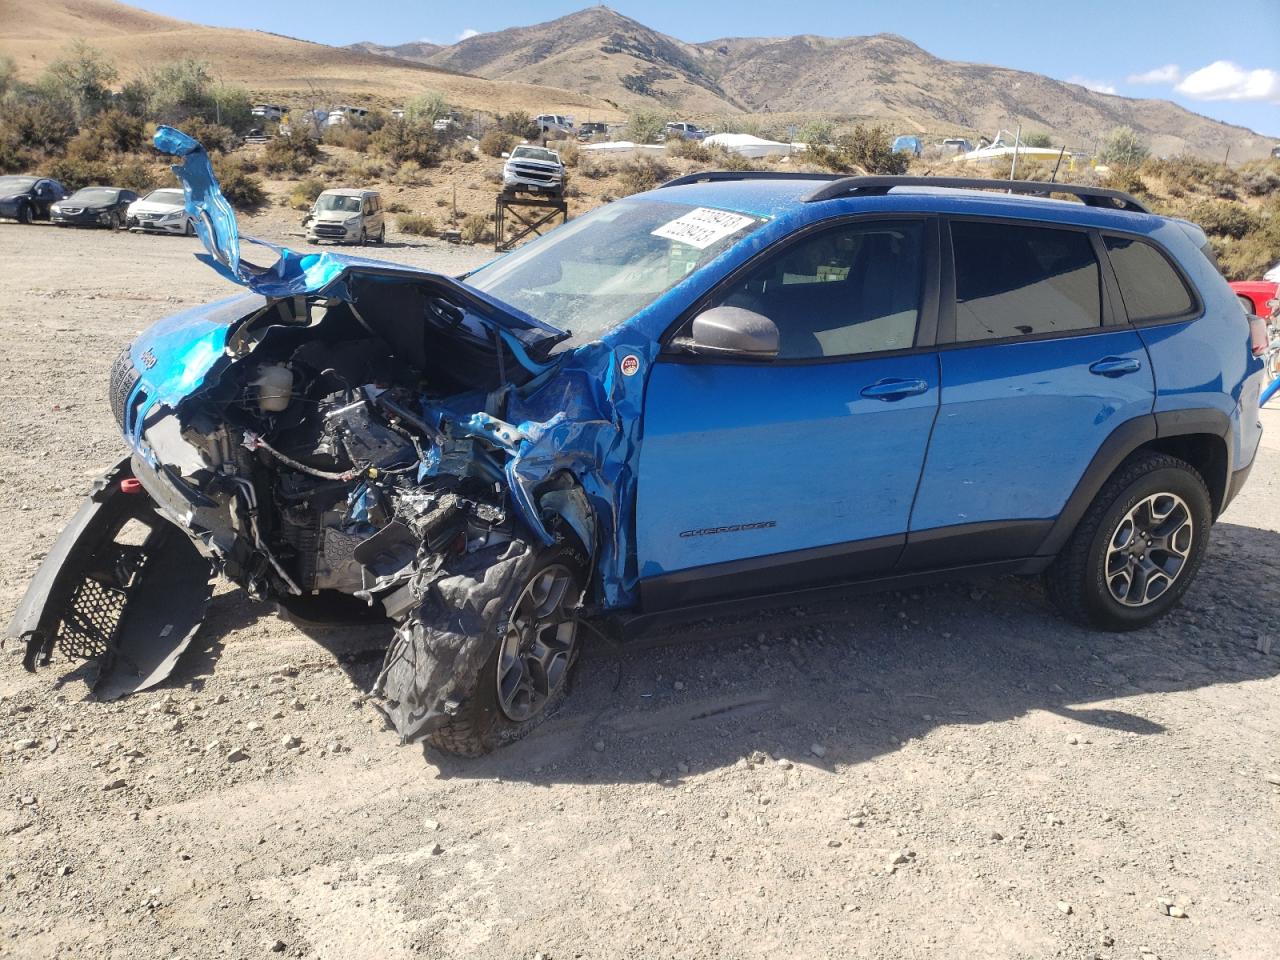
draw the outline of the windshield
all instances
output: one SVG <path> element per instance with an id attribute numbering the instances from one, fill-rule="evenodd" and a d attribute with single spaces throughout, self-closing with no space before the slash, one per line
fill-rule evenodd
<path id="1" fill-rule="evenodd" d="M 531 159 L 551 163 L 559 163 L 559 156 L 552 150 L 537 147 L 519 146 L 512 151 L 511 155 L 512 159 L 521 158 Z"/>
<path id="2" fill-rule="evenodd" d="M 174 189 L 160 189 L 152 192 L 145 197 L 146 202 L 181 205 L 185 203 L 185 197 L 183 191 Z"/>
<path id="3" fill-rule="evenodd" d="M 0 190 L 8 191 L 21 190 L 29 190 L 34 184 L 37 179 L 33 177 L 17 176 L 4 176 L 0 178 Z"/>
<path id="4" fill-rule="evenodd" d="M 633 199 L 614 202 L 578 218 L 535 241 L 475 271 L 465 279 L 468 284 L 570 334 L 567 344 L 578 345 L 596 339 L 657 299 L 661 294 L 747 235 L 764 221 L 757 218 L 732 212 L 652 200 Z"/>
<path id="5" fill-rule="evenodd" d="M 104 202 L 111 203 L 115 202 L 118 196 L 118 190 L 103 188 L 84 188 L 75 192 L 70 199 L 82 203 Z"/>
<path id="6" fill-rule="evenodd" d="M 320 196 L 316 202 L 315 209 L 321 212 L 328 211 L 349 212 L 356 213 L 361 211 L 361 201 L 359 197 L 329 194 L 325 194 Z"/>

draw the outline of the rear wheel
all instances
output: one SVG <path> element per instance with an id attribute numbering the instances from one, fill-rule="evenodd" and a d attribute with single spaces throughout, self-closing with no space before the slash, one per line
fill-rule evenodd
<path id="1" fill-rule="evenodd" d="M 1240 303 L 1246 315 L 1254 315 L 1256 312 L 1253 302 L 1247 297 L 1238 295 L 1237 299 Z"/>
<path id="2" fill-rule="evenodd" d="M 1175 606 L 1195 577 L 1206 553 L 1213 506 L 1205 483 L 1197 471 L 1183 460 L 1162 454 L 1148 453 L 1129 459 L 1104 486 L 1045 576 L 1050 597 L 1065 616 L 1078 622 L 1113 631 L 1133 630 L 1154 622 Z"/>

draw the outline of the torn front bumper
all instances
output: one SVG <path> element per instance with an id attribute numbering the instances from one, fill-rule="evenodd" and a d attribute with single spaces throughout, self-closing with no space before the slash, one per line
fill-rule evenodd
<path id="1" fill-rule="evenodd" d="M 24 667 L 30 671 L 51 662 L 55 647 L 68 659 L 97 660 L 98 670 L 92 689 L 100 699 L 113 699 L 157 684 L 167 677 L 200 625 L 212 590 L 211 567 L 187 537 L 156 513 L 153 503 L 137 484 L 127 459 L 101 477 L 41 564 L 5 633 L 5 638 L 25 641 Z"/>

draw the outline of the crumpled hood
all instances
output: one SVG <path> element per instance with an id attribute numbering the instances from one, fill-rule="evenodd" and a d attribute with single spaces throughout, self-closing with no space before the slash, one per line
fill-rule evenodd
<path id="1" fill-rule="evenodd" d="M 185 190 L 187 211 L 208 254 L 196 256 L 224 277 L 270 299 L 319 294 L 342 297 L 345 291 L 344 278 L 350 272 L 378 273 L 383 275 L 427 278 L 498 325 L 520 334 L 527 347 L 548 339 L 561 340 L 567 333 L 479 290 L 444 275 L 399 264 L 325 252 L 301 254 L 256 238 L 244 239 L 275 254 L 278 259 L 270 266 L 260 266 L 243 259 L 236 215 L 220 189 L 208 155 L 197 140 L 172 127 L 160 126 L 153 139 L 157 150 L 182 159 L 171 168 Z"/>
<path id="2" fill-rule="evenodd" d="M 336 299 L 351 298 L 349 278 L 356 275 L 406 277 L 438 289 L 439 293 L 499 327 L 525 352 L 560 341 L 567 334 L 449 276 L 410 267 L 357 257 L 332 254 L 302 254 L 258 240 L 250 241 L 274 252 L 279 258 L 269 268 L 251 264 L 240 257 L 240 239 L 234 213 L 220 190 L 205 151 L 197 141 L 171 127 L 159 127 L 155 140 L 157 148 L 183 158 L 184 162 L 173 167 L 186 192 L 186 212 L 192 217 L 207 252 L 196 257 L 248 291 L 210 304 L 201 305 L 160 320 L 136 338 L 129 351 L 149 410 L 155 404 L 172 406 L 201 389 L 214 366 L 224 357 L 229 335 L 237 323 L 253 315 L 270 300 L 317 294 Z"/>

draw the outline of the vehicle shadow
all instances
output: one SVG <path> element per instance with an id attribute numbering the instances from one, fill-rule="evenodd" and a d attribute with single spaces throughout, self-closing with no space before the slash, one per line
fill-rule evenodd
<path id="1" fill-rule="evenodd" d="M 560 711 L 520 742 L 477 760 L 463 760 L 424 749 L 424 758 L 443 778 L 519 780 L 543 784 L 656 781 L 675 787 L 688 775 L 730 766 L 763 754 L 826 769 L 865 761 L 940 730 L 999 722 L 1038 711 L 1056 715 L 1062 738 L 1121 735 L 1158 736 L 1167 731 L 1146 715 L 1142 694 L 1184 691 L 1280 675 L 1280 652 L 1268 643 L 1280 617 L 1280 533 L 1228 523 L 1216 525 L 1210 555 L 1183 604 L 1155 626 L 1123 635 L 1082 629 L 1059 618 L 1036 581 L 1009 578 L 858 597 L 682 626 L 649 638 L 643 649 L 589 649 L 578 666 L 575 689 Z"/>

